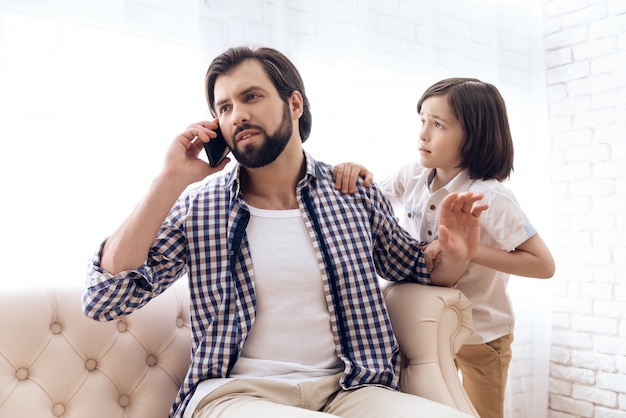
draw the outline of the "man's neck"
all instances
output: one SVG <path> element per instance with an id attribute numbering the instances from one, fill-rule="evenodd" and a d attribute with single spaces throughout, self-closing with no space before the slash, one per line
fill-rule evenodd
<path id="1" fill-rule="evenodd" d="M 306 161 L 301 147 L 292 147 L 288 146 L 274 162 L 265 167 L 250 169 L 242 167 L 241 176 L 241 189 L 245 200 L 250 205 L 261 209 L 282 210 L 298 208 L 295 189 L 298 182 L 304 175 L 306 170 Z"/>

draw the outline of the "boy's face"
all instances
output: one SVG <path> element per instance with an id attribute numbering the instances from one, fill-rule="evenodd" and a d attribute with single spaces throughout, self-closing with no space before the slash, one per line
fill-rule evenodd
<path id="1" fill-rule="evenodd" d="M 420 111 L 420 118 L 422 122 L 422 128 L 420 132 L 420 139 L 419 148 L 421 164 L 427 168 L 435 168 L 445 171 L 460 171 L 459 166 L 462 162 L 461 147 L 465 139 L 465 135 L 461 123 L 456 117 L 448 102 L 448 95 L 438 95 L 430 97 L 423 102 Z"/>
<path id="2" fill-rule="evenodd" d="M 271 80 L 260 63 L 255 60 L 246 60 L 236 67 L 230 73 L 218 76 L 214 87 L 215 107 L 219 120 L 220 128 L 235 158 L 244 166 L 250 168 L 262 167 L 274 161 L 282 152 L 294 134 L 293 116 L 289 106 L 280 97 Z"/>

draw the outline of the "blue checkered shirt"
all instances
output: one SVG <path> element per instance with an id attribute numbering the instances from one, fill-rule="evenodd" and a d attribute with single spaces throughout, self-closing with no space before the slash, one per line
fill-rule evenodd
<path id="1" fill-rule="evenodd" d="M 170 417 L 181 417 L 197 384 L 204 379 L 228 377 L 255 320 L 254 274 L 245 229 L 250 215 L 239 188 L 238 166 L 229 173 L 210 179 L 183 193 L 171 210 L 155 240 L 144 265 L 137 269 L 112 275 L 100 267 L 101 248 L 90 261 L 83 303 L 85 315 L 103 321 L 115 319 L 134 311 L 168 288 L 176 280 L 187 273 L 190 292 L 190 318 L 192 337 L 191 365 L 171 411 Z M 332 332 L 337 335 L 336 352 L 345 366 L 340 383 L 345 389 L 366 385 L 380 385 L 398 390 L 399 376 L 399 349 L 395 340 L 379 286 L 378 277 L 394 281 L 409 281 L 431 284 L 419 243 L 399 227 L 391 206 L 376 186 L 364 187 L 360 182 L 357 193 L 348 196 L 335 189 L 331 167 L 316 161 L 306 153 L 307 173 L 299 182 L 296 191 L 298 204 L 316 254 L 323 279 Z"/>

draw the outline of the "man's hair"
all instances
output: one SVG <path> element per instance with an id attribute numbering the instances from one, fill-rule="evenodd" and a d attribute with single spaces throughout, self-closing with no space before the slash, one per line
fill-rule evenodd
<path id="1" fill-rule="evenodd" d="M 513 170 L 514 148 L 508 120 L 505 102 L 498 90 L 494 85 L 472 78 L 448 78 L 434 84 L 426 90 L 418 102 L 417 109 L 419 114 L 424 101 L 433 96 L 446 95 L 450 106 L 461 124 L 466 137 L 461 147 L 461 167 L 469 169 L 470 178 L 487 180 L 496 179 L 501 182 L 509 178 Z"/>
<path id="2" fill-rule="evenodd" d="M 305 92 L 304 84 L 299 72 L 293 63 L 283 54 L 273 48 L 260 48 L 254 49 L 243 46 L 230 48 L 213 60 L 208 68 L 205 81 L 206 95 L 211 114 L 216 117 L 214 90 L 216 78 L 221 75 L 227 75 L 246 60 L 256 60 L 261 64 L 272 81 L 282 100 L 286 103 L 296 89 L 302 96 L 303 100 L 303 112 L 299 121 L 299 130 L 302 142 L 309 138 L 312 125 L 312 118 L 310 108 L 310 104 Z"/>

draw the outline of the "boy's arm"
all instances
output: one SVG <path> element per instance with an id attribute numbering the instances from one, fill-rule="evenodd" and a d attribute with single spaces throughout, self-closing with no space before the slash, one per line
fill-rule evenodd
<path id="1" fill-rule="evenodd" d="M 480 246 L 472 259 L 473 262 L 502 272 L 521 276 L 537 278 L 549 278 L 553 276 L 555 271 L 555 264 L 552 255 L 541 237 L 537 234 L 535 234 L 512 251 L 508 251 L 487 247 Z"/>

